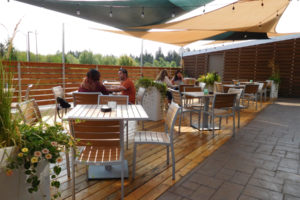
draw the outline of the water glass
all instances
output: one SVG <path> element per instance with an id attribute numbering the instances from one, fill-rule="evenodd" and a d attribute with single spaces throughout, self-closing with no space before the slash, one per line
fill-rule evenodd
<path id="1" fill-rule="evenodd" d="M 208 93 L 208 89 L 204 89 L 204 95 L 207 95 Z"/>
<path id="2" fill-rule="evenodd" d="M 109 108 L 115 109 L 117 106 L 117 102 L 115 101 L 108 101 L 108 104 L 107 102 L 108 107 L 111 107 Z"/>

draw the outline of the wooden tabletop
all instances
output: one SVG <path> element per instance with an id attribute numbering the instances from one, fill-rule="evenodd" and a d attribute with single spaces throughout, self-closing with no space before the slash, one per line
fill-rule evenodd
<path id="1" fill-rule="evenodd" d="M 63 120 L 73 120 L 77 119 L 84 120 L 144 120 L 149 118 L 143 107 L 140 105 L 117 105 L 117 107 L 110 112 L 102 112 L 100 108 L 104 105 L 76 105 L 71 111 L 67 113 Z"/>
<path id="2" fill-rule="evenodd" d="M 204 94 L 204 92 L 182 92 L 183 96 L 184 95 L 195 97 L 197 98 L 198 97 L 212 97 L 215 95 L 213 94 Z"/>

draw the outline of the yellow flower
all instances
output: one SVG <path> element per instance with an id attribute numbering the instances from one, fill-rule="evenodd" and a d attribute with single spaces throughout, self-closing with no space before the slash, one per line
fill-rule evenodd
<path id="1" fill-rule="evenodd" d="M 68 142 L 69 146 L 73 146 L 73 142 L 71 140 Z"/>
<path id="2" fill-rule="evenodd" d="M 28 152 L 28 148 L 22 148 L 21 152 L 22 151 L 24 153 Z"/>
<path id="3" fill-rule="evenodd" d="M 38 158 L 34 156 L 34 157 L 31 158 L 31 163 L 37 163 L 38 162 Z"/>
<path id="4" fill-rule="evenodd" d="M 51 154 L 47 154 L 46 153 L 45 158 L 49 160 L 50 158 L 51 160 L 52 156 Z"/>
<path id="5" fill-rule="evenodd" d="M 8 169 L 7 168 L 6 173 L 7 176 L 11 176 L 13 173 L 14 172 L 10 169 Z"/>
<path id="6" fill-rule="evenodd" d="M 24 154 L 22 153 L 18 153 L 18 157 L 23 157 Z"/>

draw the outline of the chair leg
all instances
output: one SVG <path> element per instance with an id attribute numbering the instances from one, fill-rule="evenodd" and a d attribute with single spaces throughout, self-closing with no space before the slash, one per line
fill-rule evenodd
<path id="1" fill-rule="evenodd" d="M 182 111 L 180 112 L 179 121 L 179 126 L 178 131 L 180 134 L 181 130 L 181 125 L 182 115 Z"/>
<path id="2" fill-rule="evenodd" d="M 238 128 L 240 128 L 240 110 L 237 111 L 238 115 Z"/>
<path id="3" fill-rule="evenodd" d="M 55 107 L 54 120 L 54 124 L 56 124 L 57 112 L 57 104 Z"/>
<path id="4" fill-rule="evenodd" d="M 121 200 L 125 199 L 124 198 L 124 168 L 125 170 L 124 158 L 122 158 L 121 165 Z"/>
<path id="5" fill-rule="evenodd" d="M 214 125 L 214 113 L 212 116 L 212 128 L 211 126 L 213 133 L 213 138 L 214 136 L 214 131 L 215 133 L 214 128 L 215 130 Z"/>
<path id="6" fill-rule="evenodd" d="M 190 112 L 190 127 L 192 123 L 192 112 Z"/>
<path id="7" fill-rule="evenodd" d="M 235 111 L 233 111 L 233 137 L 235 137 Z"/>
<path id="8" fill-rule="evenodd" d="M 222 118 L 221 116 L 219 119 L 219 128 L 221 131 L 221 126 Z M 226 121 L 228 122 L 228 117 L 226 117 Z"/>
<path id="9" fill-rule="evenodd" d="M 142 121 L 142 130 L 144 130 L 144 121 Z"/>
<path id="10" fill-rule="evenodd" d="M 257 93 L 255 97 L 256 105 L 256 111 L 257 109 Z"/>
<path id="11" fill-rule="evenodd" d="M 135 177 L 135 173 L 136 163 L 136 145 L 137 147 L 136 143 L 134 143 L 134 147 L 133 158 L 133 166 L 132 175 L 132 179 L 136 178 Z"/>
<path id="12" fill-rule="evenodd" d="M 128 139 L 128 132 L 129 122 L 127 119 L 126 124 L 126 148 L 128 151 L 128 142 L 129 144 Z"/>
<path id="13" fill-rule="evenodd" d="M 166 146 L 167 154 L 167 165 L 169 165 L 169 146 Z"/>
<path id="14" fill-rule="evenodd" d="M 75 149 L 72 149 L 72 200 L 75 200 Z"/>
<path id="15" fill-rule="evenodd" d="M 174 147 L 172 143 L 171 143 L 170 147 L 171 146 L 172 161 L 172 179 L 175 180 L 175 160 Z"/>
<path id="16" fill-rule="evenodd" d="M 69 154 L 69 150 L 68 152 L 65 148 L 66 163 L 67 170 L 67 174 L 68 180 L 71 176 L 70 171 L 70 163 Z"/>

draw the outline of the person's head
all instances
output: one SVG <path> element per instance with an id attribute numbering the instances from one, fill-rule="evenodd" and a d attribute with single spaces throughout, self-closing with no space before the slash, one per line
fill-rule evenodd
<path id="1" fill-rule="evenodd" d="M 128 73 L 126 69 L 122 68 L 120 68 L 118 73 L 120 80 L 126 80 L 128 77 Z"/>
<path id="2" fill-rule="evenodd" d="M 183 76 L 181 70 L 177 70 L 175 73 L 174 78 L 174 80 L 183 80 Z"/>
<path id="3" fill-rule="evenodd" d="M 95 82 L 100 80 L 100 72 L 95 69 L 90 69 L 88 73 L 87 74 L 87 79 L 90 81 L 94 81 Z"/>
<path id="4" fill-rule="evenodd" d="M 163 70 L 161 70 L 156 79 L 158 81 L 164 81 L 165 76 L 168 76 L 167 70 L 165 69 Z"/>

